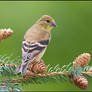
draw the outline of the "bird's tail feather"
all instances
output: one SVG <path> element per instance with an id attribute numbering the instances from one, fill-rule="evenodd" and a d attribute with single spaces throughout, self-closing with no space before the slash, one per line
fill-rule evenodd
<path id="1" fill-rule="evenodd" d="M 14 74 L 17 74 L 22 72 L 21 63 L 16 69 L 14 72 Z"/>
<path id="2" fill-rule="evenodd" d="M 24 77 L 26 74 L 29 63 L 30 62 L 25 62 L 22 66 L 22 71 L 21 72 Z"/>
<path id="3" fill-rule="evenodd" d="M 25 62 L 25 63 L 20 64 L 14 72 L 16 74 L 21 73 L 24 77 L 26 74 L 29 62 Z"/>

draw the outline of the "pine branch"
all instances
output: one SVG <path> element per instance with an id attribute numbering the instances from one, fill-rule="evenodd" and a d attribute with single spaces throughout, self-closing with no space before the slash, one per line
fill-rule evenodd
<path id="1" fill-rule="evenodd" d="M 44 82 L 43 83 L 47 81 L 53 80 L 53 79 L 57 81 L 58 80 L 65 79 L 65 77 L 69 77 L 67 78 L 70 79 L 72 83 L 76 85 L 77 86 L 82 89 L 86 89 L 88 85 L 88 81 L 87 80 L 84 76 L 85 75 L 90 75 L 92 78 L 92 66 L 91 68 L 88 64 L 90 60 L 90 54 L 86 53 L 82 54 L 75 59 L 72 65 L 72 63 L 71 63 L 67 65 L 65 65 L 61 67 L 60 67 L 58 63 L 57 65 L 52 67 L 50 64 L 46 66 L 42 60 L 38 63 L 37 62 L 33 63 L 33 65 L 31 64 L 28 68 L 27 72 L 27 76 L 24 78 L 19 76 L 20 75 L 16 75 L 20 77 L 17 78 L 16 80 L 16 78 L 8 81 L 9 83 L 13 85 L 17 83 L 29 82 L 32 83 L 40 83 Z M 11 64 L 11 61 L 8 57 L 8 59 L 4 56 L 5 57 L 1 57 L 0 71 L 0 75 L 3 76 L 8 75 L 13 76 L 11 75 L 15 76 L 14 73 L 15 70 L 18 65 L 16 64 Z M 20 59 L 18 58 L 14 59 L 16 60 L 12 60 L 14 61 Z M 7 63 L 7 59 L 8 61 L 10 64 Z"/>

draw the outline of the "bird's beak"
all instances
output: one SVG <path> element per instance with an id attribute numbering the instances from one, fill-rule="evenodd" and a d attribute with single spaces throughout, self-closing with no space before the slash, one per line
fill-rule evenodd
<path id="1" fill-rule="evenodd" d="M 54 22 L 53 22 L 50 24 L 54 27 L 56 27 L 56 23 Z"/>

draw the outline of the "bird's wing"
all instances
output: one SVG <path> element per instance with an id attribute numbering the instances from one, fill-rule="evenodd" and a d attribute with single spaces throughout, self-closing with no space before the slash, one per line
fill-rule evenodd
<path id="1" fill-rule="evenodd" d="M 26 75 L 26 71 L 31 60 L 32 60 L 43 51 L 44 51 L 44 49 L 48 46 L 49 40 L 45 40 L 34 42 L 30 42 L 32 43 L 25 41 L 27 40 L 23 41 L 22 50 L 22 61 L 21 68 L 22 66 L 21 70 L 22 69 L 21 71 L 23 75 Z"/>
<path id="2" fill-rule="evenodd" d="M 34 42 L 28 42 L 24 40 L 22 46 L 22 57 L 24 62 L 26 62 L 33 59 L 33 58 L 39 54 L 48 46 L 49 40 L 45 40 Z"/>

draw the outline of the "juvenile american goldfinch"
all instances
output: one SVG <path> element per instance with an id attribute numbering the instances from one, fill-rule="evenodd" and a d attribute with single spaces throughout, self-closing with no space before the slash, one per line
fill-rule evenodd
<path id="1" fill-rule="evenodd" d="M 31 64 L 33 60 L 35 60 L 39 62 L 41 59 L 47 47 L 51 37 L 50 32 L 51 34 L 51 29 L 56 26 L 55 22 L 53 18 L 47 15 L 42 16 L 26 33 L 24 37 L 24 39 L 22 43 L 22 62 L 17 68 L 15 72 L 16 74 L 21 72 L 24 77 L 26 74 L 27 69 L 29 64 Z"/>

